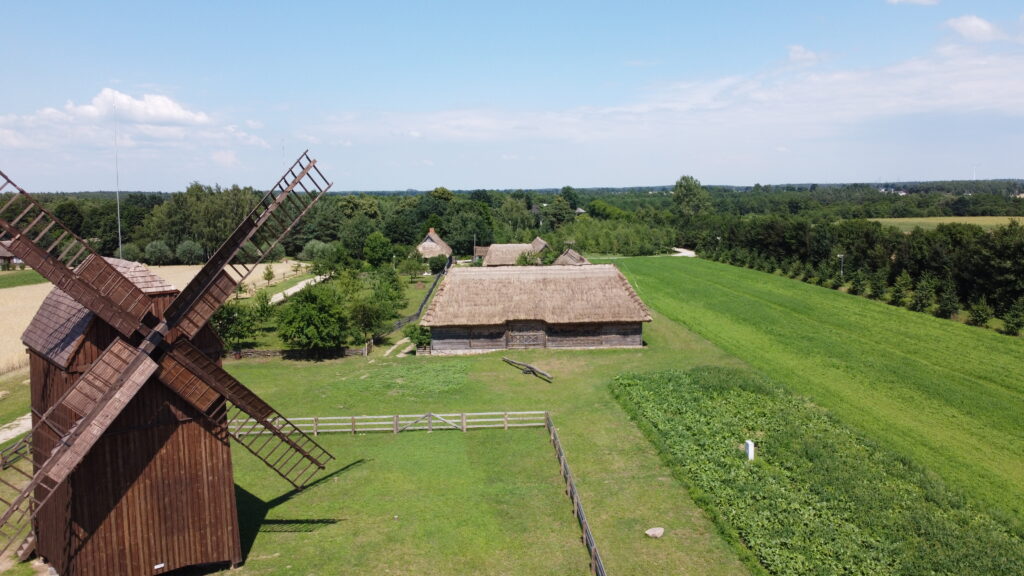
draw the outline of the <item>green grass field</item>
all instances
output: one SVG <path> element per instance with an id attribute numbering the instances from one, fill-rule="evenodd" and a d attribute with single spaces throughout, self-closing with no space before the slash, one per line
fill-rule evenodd
<path id="1" fill-rule="evenodd" d="M 1024 341 L 772 275 L 703 260 L 664 257 L 620 260 L 616 263 L 636 285 L 643 300 L 666 316 L 694 330 L 794 392 L 810 398 L 871 439 L 935 473 L 989 511 L 1024 531 L 1024 433 L 1019 422 L 1024 410 L 1024 385 L 1019 378 L 1024 361 Z"/>
<path id="2" fill-rule="evenodd" d="M 909 233 L 915 228 L 919 227 L 926 230 L 931 230 L 941 224 L 958 223 L 978 225 L 987 230 L 1008 224 L 1011 220 L 1024 221 L 1024 219 L 1017 217 L 993 216 L 974 216 L 970 217 L 935 217 L 913 218 L 876 218 L 871 220 L 877 221 L 886 226 L 893 226 L 905 233 Z"/>
<path id="3" fill-rule="evenodd" d="M 48 281 L 32 269 L 21 270 L 0 271 L 0 289 L 21 286 L 45 283 Z"/>
<path id="4" fill-rule="evenodd" d="M 613 376 L 626 369 L 682 368 L 708 364 L 737 366 L 737 362 L 676 324 L 660 316 L 644 333 L 650 346 L 642 350 L 514 352 L 513 358 L 536 364 L 556 376 L 553 384 L 522 374 L 501 361 L 501 353 L 467 357 L 352 358 L 314 363 L 277 360 L 227 362 L 227 368 L 284 414 L 298 416 L 550 409 L 576 476 L 587 514 L 608 570 L 616 574 L 695 573 L 746 574 L 747 569 L 692 500 L 607 390 Z M 456 510 L 469 525 L 490 525 L 496 504 L 483 502 L 481 494 L 492 494 L 487 487 L 495 462 L 505 462 L 496 441 L 515 445 L 508 458 L 537 449 L 552 476 L 532 475 L 536 483 L 505 497 L 500 508 L 508 521 L 518 526 L 525 540 L 514 555 L 501 547 L 515 544 L 501 539 L 495 553 L 507 561 L 501 566 L 484 562 L 486 546 L 449 526 L 425 529 L 398 547 L 385 531 L 363 530 L 360 543 L 347 542 L 319 559 L 292 565 L 298 573 L 318 572 L 319 561 L 342 567 L 354 550 L 376 550 L 377 559 L 411 558 L 417 569 L 400 573 L 447 574 L 459 572 L 488 574 L 535 573 L 560 574 L 586 572 L 586 560 L 567 497 L 557 488 L 554 512 L 562 524 L 548 529 L 553 534 L 568 527 L 574 538 L 547 565 L 548 546 L 534 547 L 527 525 L 550 525 L 550 512 L 528 504 L 535 498 L 548 499 L 548 481 L 560 481 L 557 463 L 544 434 L 521 430 L 508 432 L 477 447 L 473 431 L 450 441 L 448 433 L 337 437 L 340 466 L 363 457 L 378 463 L 357 467 L 368 485 L 352 489 L 350 505 L 367 519 L 378 512 L 370 498 L 434 500 L 436 492 L 411 493 L 413 480 L 431 484 L 447 473 L 450 480 L 443 503 L 476 502 Z M 469 475 L 473 482 L 458 482 L 460 471 L 442 463 L 436 471 L 424 465 L 404 477 L 388 472 L 400 455 L 415 452 L 428 459 L 435 445 L 443 455 L 455 450 L 456 463 L 465 459 L 459 451 L 490 452 Z M 266 501 L 283 488 L 271 473 L 241 458 L 236 483 Z M 283 549 L 261 531 L 249 556 L 254 559 L 278 553 L 295 559 L 307 545 L 325 551 L 320 538 L 295 539 Z M 472 552 L 472 563 L 454 565 L 453 551 L 461 546 Z M 653 525 L 666 527 L 665 538 L 649 540 L 642 532 Z M 450 535 L 452 546 L 438 548 L 431 533 L 434 529 Z M 308 502 L 309 514 L 315 514 L 316 503 Z M 380 565 L 364 564 L 379 573 Z M 407 449 L 404 440 L 417 442 Z"/>

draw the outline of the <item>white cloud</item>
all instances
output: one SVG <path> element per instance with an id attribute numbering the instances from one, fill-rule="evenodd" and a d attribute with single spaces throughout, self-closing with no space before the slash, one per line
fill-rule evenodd
<path id="1" fill-rule="evenodd" d="M 69 101 L 61 108 L 47 107 L 25 115 L 11 114 L 0 116 L 0 149 L 95 149 L 112 147 L 116 129 L 118 146 L 127 149 L 182 148 L 200 148 L 215 145 L 240 145 L 269 148 L 264 140 L 231 124 L 220 124 L 205 112 L 192 110 L 167 96 L 151 94 L 145 94 L 137 98 L 110 88 L 104 88 L 87 104 L 79 104 Z"/>
<path id="2" fill-rule="evenodd" d="M 205 113 L 190 111 L 167 96 L 150 94 L 144 94 L 140 100 L 111 88 L 105 88 L 94 97 L 89 104 L 77 105 L 70 101 L 64 107 L 66 112 L 73 117 L 84 118 L 116 118 L 133 122 L 151 124 L 198 125 L 210 123 L 210 119 Z"/>
<path id="3" fill-rule="evenodd" d="M 903 4 L 926 5 L 937 5 L 939 2 L 939 0 L 887 0 L 887 3 L 892 4 Z"/>
<path id="4" fill-rule="evenodd" d="M 977 42 L 988 42 L 1004 38 L 1005 36 L 994 24 L 974 15 L 966 15 L 961 17 L 951 19 L 945 22 L 947 26 L 966 39 Z"/>
<path id="5" fill-rule="evenodd" d="M 211 155 L 211 160 L 220 166 L 229 167 L 235 166 L 239 164 L 239 161 L 236 153 L 232 150 L 216 150 Z"/>
<path id="6" fill-rule="evenodd" d="M 816 53 L 808 49 L 801 45 L 793 45 L 788 47 L 788 54 L 790 62 L 801 64 L 812 64 L 817 62 L 820 60 L 820 56 Z"/>

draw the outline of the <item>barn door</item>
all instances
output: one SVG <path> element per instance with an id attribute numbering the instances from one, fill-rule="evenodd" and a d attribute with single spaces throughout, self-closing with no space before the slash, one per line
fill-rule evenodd
<path id="1" fill-rule="evenodd" d="M 507 348 L 546 348 L 546 336 L 544 322 L 511 322 L 509 326 L 507 341 Z"/>

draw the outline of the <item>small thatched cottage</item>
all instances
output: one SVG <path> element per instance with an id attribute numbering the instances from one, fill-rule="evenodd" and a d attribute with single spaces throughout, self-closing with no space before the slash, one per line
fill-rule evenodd
<path id="1" fill-rule="evenodd" d="M 558 266 L 574 266 L 589 265 L 590 263 L 587 259 L 573 249 L 570 248 L 565 250 L 552 264 Z"/>
<path id="2" fill-rule="evenodd" d="M 430 228 L 423 241 L 417 246 L 417 250 L 424 259 L 428 259 L 440 255 L 450 257 L 453 252 L 451 247 L 435 232 L 434 228 Z"/>
<path id="3" fill-rule="evenodd" d="M 456 268 L 451 270 L 441 284 L 421 323 L 432 331 L 431 354 L 458 354 L 509 348 L 585 348 L 642 346 L 642 323 L 651 321 L 650 313 L 623 275 L 612 265 L 479 268 Z"/>
<path id="4" fill-rule="evenodd" d="M 9 241 L 2 241 L 0 244 L 0 270 L 5 270 L 11 266 L 21 262 L 8 250 Z"/>
<path id="5" fill-rule="evenodd" d="M 536 237 L 530 244 L 493 244 L 488 247 L 484 256 L 482 265 L 486 267 L 497 266 L 513 266 L 517 264 L 517 260 L 522 254 L 527 253 L 538 255 L 544 251 L 549 249 L 549 245 L 541 237 Z"/>

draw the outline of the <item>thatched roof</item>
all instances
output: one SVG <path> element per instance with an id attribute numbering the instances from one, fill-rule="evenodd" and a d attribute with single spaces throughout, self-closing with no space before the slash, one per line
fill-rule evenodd
<path id="1" fill-rule="evenodd" d="M 591 263 L 580 254 L 573 249 L 569 248 L 558 257 L 552 264 L 558 266 L 573 266 L 588 265 Z"/>
<path id="2" fill-rule="evenodd" d="M 58 288 L 54 288 L 45 298 L 40 308 L 22 336 L 23 343 L 29 348 L 61 367 L 66 368 L 93 318 L 93 313 Z M 162 294 L 176 291 L 175 287 L 150 271 L 142 264 L 114 258 L 105 259 L 146 294 Z"/>
<path id="3" fill-rule="evenodd" d="M 417 250 L 423 258 L 431 258 L 438 255 L 451 256 L 453 251 L 451 247 L 435 232 L 434 228 L 430 228 L 423 241 L 417 246 Z"/>
<path id="4" fill-rule="evenodd" d="M 542 238 L 536 237 L 530 244 L 493 244 L 488 247 L 483 262 L 483 266 L 515 266 L 521 254 L 527 253 L 538 254 L 547 249 L 548 245 Z"/>
<path id="5" fill-rule="evenodd" d="M 474 255 L 473 253 L 474 258 L 482 258 L 486 256 L 488 252 L 488 246 L 475 246 L 474 249 Z"/>
<path id="6" fill-rule="evenodd" d="M 647 322 L 651 320 L 650 313 L 623 275 L 611 264 L 583 266 L 489 268 L 453 268 L 443 280 L 422 321 L 424 326 L 499 325 L 511 320 L 541 320 L 550 324 L 630 322 Z"/>

